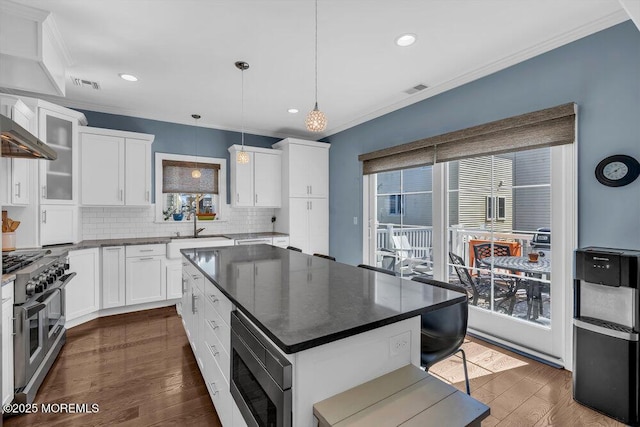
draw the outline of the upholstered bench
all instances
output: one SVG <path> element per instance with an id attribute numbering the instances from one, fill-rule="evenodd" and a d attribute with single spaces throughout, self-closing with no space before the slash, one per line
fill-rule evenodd
<path id="1" fill-rule="evenodd" d="M 489 415 L 490 408 L 465 393 L 412 365 L 408 365 L 317 403 L 314 406 L 314 414 L 319 422 L 319 427 L 342 427 L 371 426 L 382 427 L 401 426 L 405 427 L 446 426 L 480 426 L 481 421 Z"/>

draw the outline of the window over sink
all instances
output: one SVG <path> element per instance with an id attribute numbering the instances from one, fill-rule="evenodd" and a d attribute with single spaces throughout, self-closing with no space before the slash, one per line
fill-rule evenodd
<path id="1" fill-rule="evenodd" d="M 161 223 L 172 223 L 192 220 L 192 215 L 196 214 L 198 220 L 219 220 L 224 219 L 223 209 L 226 202 L 226 159 L 163 153 L 156 153 L 155 160 L 155 184 L 156 202 L 155 221 Z"/>

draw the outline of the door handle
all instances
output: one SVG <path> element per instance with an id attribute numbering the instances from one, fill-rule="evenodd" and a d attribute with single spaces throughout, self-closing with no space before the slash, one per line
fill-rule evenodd
<path id="1" fill-rule="evenodd" d="M 43 186 L 42 187 L 42 196 L 40 196 L 44 199 L 47 199 L 47 186 L 45 185 Z"/>
<path id="2" fill-rule="evenodd" d="M 199 298 L 194 294 L 192 294 L 192 313 L 195 314 L 197 313 L 196 304 L 196 300 Z"/>
<path id="3" fill-rule="evenodd" d="M 258 194 L 255 194 L 255 202 L 257 205 L 258 201 Z"/>
<path id="4" fill-rule="evenodd" d="M 139 258 L 140 261 L 147 261 L 155 259 L 152 257 L 145 257 L 143 258 Z"/>
<path id="5" fill-rule="evenodd" d="M 16 189 L 16 193 L 15 195 L 16 197 L 20 197 L 21 195 L 21 183 L 19 182 L 15 184 Z"/>
<path id="6" fill-rule="evenodd" d="M 47 212 L 48 211 L 44 210 L 42 212 L 42 223 L 45 224 L 47 223 L 46 218 L 47 220 Z"/>
<path id="7" fill-rule="evenodd" d="M 236 202 L 239 202 L 239 193 L 237 193 Z"/>
<path id="8" fill-rule="evenodd" d="M 210 347 L 213 355 L 215 357 L 219 355 L 219 351 L 217 349 L 215 345 L 211 345 Z"/>
<path id="9" fill-rule="evenodd" d="M 313 194 L 312 191 L 312 186 L 311 185 L 309 186 L 310 190 L 309 194 L 312 195 Z"/>
<path id="10" fill-rule="evenodd" d="M 148 190 L 146 191 L 145 200 L 148 201 L 150 200 L 150 191 Z"/>
<path id="11" fill-rule="evenodd" d="M 186 282 L 184 278 L 182 280 L 182 292 L 184 295 L 185 291 L 185 284 Z"/>
<path id="12" fill-rule="evenodd" d="M 123 201 L 123 191 L 124 190 L 120 189 L 120 200 Z"/>

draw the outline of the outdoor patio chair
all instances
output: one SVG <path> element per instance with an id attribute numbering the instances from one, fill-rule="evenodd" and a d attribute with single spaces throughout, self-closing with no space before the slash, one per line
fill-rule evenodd
<path id="1" fill-rule="evenodd" d="M 411 274 L 427 275 L 432 274 L 432 268 L 430 260 L 430 252 L 431 248 L 422 248 L 412 247 L 406 235 L 399 236 L 393 236 L 391 238 L 393 249 L 396 255 L 396 271 Z M 416 256 L 416 250 L 422 250 L 428 253 L 424 256 L 420 257 Z"/>
<path id="2" fill-rule="evenodd" d="M 472 277 L 463 259 L 459 256 L 449 251 L 449 257 L 462 286 L 466 289 L 470 299 L 471 304 L 477 306 L 480 298 L 490 305 L 491 285 L 491 281 Z M 502 308 L 510 315 L 512 314 L 517 300 L 517 287 L 515 281 L 510 281 L 506 282 L 500 279 L 494 278 L 495 289 L 494 296 L 494 300 L 497 308 Z"/>

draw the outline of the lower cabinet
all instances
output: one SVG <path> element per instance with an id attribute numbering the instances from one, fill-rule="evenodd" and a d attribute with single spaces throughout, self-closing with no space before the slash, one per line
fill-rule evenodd
<path id="1" fill-rule="evenodd" d="M 237 408 L 230 393 L 230 377 L 231 371 L 230 360 L 230 314 L 233 307 L 229 299 L 225 297 L 217 287 L 206 279 L 189 261 L 183 260 L 182 266 L 183 288 L 182 312 L 184 326 L 202 375 L 219 418 L 223 426 L 247 426 Z"/>
<path id="2" fill-rule="evenodd" d="M 14 396 L 14 375 L 13 342 L 13 320 L 14 284 L 12 282 L 2 286 L 2 378 L 2 404 L 12 403 Z"/>
<path id="3" fill-rule="evenodd" d="M 68 243 L 73 243 L 77 242 L 79 218 L 79 208 L 75 206 L 55 205 L 40 205 L 40 245 L 46 245 Z"/>
<path id="4" fill-rule="evenodd" d="M 100 308 L 99 252 L 99 248 L 92 248 L 82 250 L 70 251 L 68 256 L 70 268 L 77 275 L 65 286 L 65 316 L 67 322 L 96 311 Z"/>
<path id="5" fill-rule="evenodd" d="M 172 299 L 181 298 L 183 290 L 182 287 L 182 263 L 179 261 L 170 260 L 166 262 L 166 274 L 167 300 Z"/>
<path id="6" fill-rule="evenodd" d="M 125 305 L 125 250 L 124 246 L 115 246 L 113 247 L 104 247 L 101 249 L 102 253 L 102 301 L 102 309 L 118 307 Z"/>
<path id="7" fill-rule="evenodd" d="M 125 269 L 126 275 L 125 304 L 130 305 L 166 300 L 166 274 L 165 269 L 166 249 L 166 245 L 141 245 L 139 246 L 130 246 L 126 247 L 126 253 Z"/>

